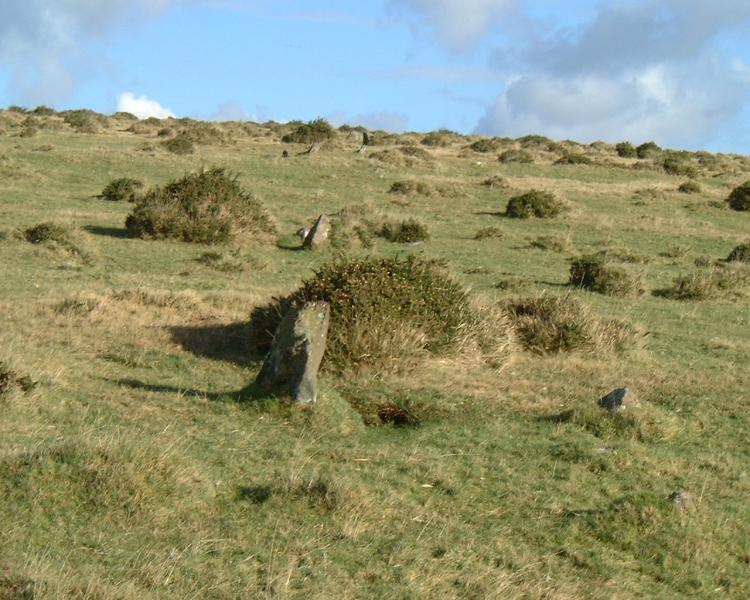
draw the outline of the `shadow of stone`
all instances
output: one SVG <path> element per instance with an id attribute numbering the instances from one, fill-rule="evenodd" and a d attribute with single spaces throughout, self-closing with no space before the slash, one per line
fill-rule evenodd
<path id="1" fill-rule="evenodd" d="M 121 239 L 128 238 L 130 237 L 127 229 L 123 228 L 109 227 L 88 225 L 83 227 L 84 230 L 95 235 L 111 237 Z"/>
<path id="2" fill-rule="evenodd" d="M 304 250 L 303 246 L 291 245 L 279 242 L 275 245 L 279 249 L 290 251 L 299 252 Z"/>
<path id="3" fill-rule="evenodd" d="M 263 361 L 273 335 L 258 330 L 262 325 L 248 320 L 235 323 L 191 326 L 171 326 L 169 330 L 173 341 L 186 351 L 198 356 L 237 364 L 245 366 Z"/>
<path id="4" fill-rule="evenodd" d="M 277 398 L 268 394 L 268 392 L 256 385 L 254 381 L 243 389 L 223 392 L 211 392 L 162 384 L 152 384 L 135 379 L 124 378 L 126 379 L 109 380 L 120 386 L 148 392 L 174 394 L 193 396 L 215 402 L 224 402 L 231 401 L 239 403 L 248 402 L 277 401 L 292 405 L 291 399 Z"/>
<path id="5" fill-rule="evenodd" d="M 561 413 L 556 414 L 552 415 L 547 415 L 538 417 L 538 421 L 543 422 L 549 423 L 560 424 L 567 423 L 572 421 L 575 415 L 575 410 L 568 410 Z"/>
<path id="6" fill-rule="evenodd" d="M 257 485 L 253 486 L 240 486 L 237 491 L 238 500 L 248 501 L 254 504 L 262 504 L 269 500 L 274 493 L 274 489 L 268 485 Z"/>

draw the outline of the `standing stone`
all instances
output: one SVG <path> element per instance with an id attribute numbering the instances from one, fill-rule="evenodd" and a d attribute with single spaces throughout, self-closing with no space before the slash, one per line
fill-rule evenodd
<path id="1" fill-rule="evenodd" d="M 327 302 L 311 302 L 298 307 L 290 308 L 281 320 L 273 340 L 270 350 L 256 379 L 256 385 L 268 395 L 289 396 L 301 405 L 310 405 L 315 403 L 317 398 L 317 375 L 326 346 L 327 335 L 330 319 L 330 308 Z"/>
<path id="2" fill-rule="evenodd" d="M 631 408 L 638 405 L 638 400 L 634 393 L 627 388 L 617 388 L 598 400 L 598 405 L 612 414 L 617 413 L 623 410 Z"/>
<path id="3" fill-rule="evenodd" d="M 330 221 L 326 215 L 322 214 L 318 218 L 309 232 L 303 243 L 303 248 L 308 249 L 319 249 L 328 243 L 331 227 Z"/>

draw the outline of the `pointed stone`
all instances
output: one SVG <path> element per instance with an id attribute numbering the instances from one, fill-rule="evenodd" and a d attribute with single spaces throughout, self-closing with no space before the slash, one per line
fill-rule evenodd
<path id="1" fill-rule="evenodd" d="M 317 397 L 317 375 L 326 346 L 327 333 L 330 321 L 330 310 L 327 302 L 311 302 L 288 310 L 282 319 L 277 330 L 270 350 L 256 379 L 256 384 L 264 393 L 282 397 L 290 397 L 299 404 L 308 405 L 315 404 Z"/>
<path id="2" fill-rule="evenodd" d="M 617 388 L 598 400 L 598 405 L 613 414 L 633 407 L 638 405 L 638 400 L 634 393 L 627 388 Z"/>
<path id="3" fill-rule="evenodd" d="M 305 239 L 303 243 L 303 248 L 315 250 L 324 246 L 328 243 L 331 229 L 330 221 L 326 215 L 322 214 L 318 218 Z"/>

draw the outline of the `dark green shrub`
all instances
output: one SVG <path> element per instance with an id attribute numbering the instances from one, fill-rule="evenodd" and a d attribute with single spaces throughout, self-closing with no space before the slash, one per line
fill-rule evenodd
<path id="1" fill-rule="evenodd" d="M 690 194 L 700 193 L 702 190 L 700 184 L 694 181 L 686 181 L 679 186 L 677 190 L 681 193 Z"/>
<path id="2" fill-rule="evenodd" d="M 228 174 L 224 168 L 214 168 L 187 175 L 162 187 L 151 188 L 137 202 L 131 214 L 125 222 L 130 236 L 146 238 L 173 238 L 188 242 L 213 243 L 225 243 L 238 234 L 256 234 L 273 233 L 275 229 L 270 218 L 260 201 L 242 189 L 235 176 Z"/>
<path id="3" fill-rule="evenodd" d="M 527 164 L 535 162 L 533 156 L 528 152 L 524 150 L 514 149 L 510 149 L 500 154 L 498 158 L 499 162 L 506 164 L 509 163 L 517 163 Z"/>
<path id="4" fill-rule="evenodd" d="M 517 139 L 517 142 L 524 148 L 543 148 L 545 149 L 555 142 L 549 138 L 545 136 L 540 135 L 532 134 Z"/>
<path id="5" fill-rule="evenodd" d="M 569 283 L 570 285 L 606 295 L 621 296 L 633 295 L 642 293 L 640 282 L 636 276 L 622 267 L 611 264 L 608 260 L 606 254 L 585 255 L 573 260 L 571 265 Z"/>
<path id="6" fill-rule="evenodd" d="M 524 349 L 540 354 L 551 354 L 581 350 L 601 350 L 609 348 L 620 351 L 633 344 L 637 337 L 637 331 L 630 325 L 620 320 L 601 320 L 592 315 L 588 306 L 569 296 L 559 297 L 542 295 L 534 297 L 519 298 L 508 301 L 505 306 L 513 322 L 518 339 Z"/>
<path id="7" fill-rule="evenodd" d="M 727 199 L 729 207 L 737 211 L 750 211 L 750 181 L 747 181 L 733 190 Z"/>
<path id="8" fill-rule="evenodd" d="M 451 144 L 452 139 L 458 136 L 458 133 L 445 129 L 441 129 L 437 131 L 430 132 L 421 139 L 420 143 L 425 146 L 432 147 L 445 147 Z"/>
<path id="9" fill-rule="evenodd" d="M 482 153 L 489 153 L 497 151 L 499 144 L 493 139 L 487 138 L 483 138 L 472 143 L 469 148 L 475 152 Z"/>
<path id="10" fill-rule="evenodd" d="M 118 111 L 113 114 L 112 117 L 119 120 L 130 121 L 138 121 L 138 117 L 131 113 L 124 111 Z"/>
<path id="11" fill-rule="evenodd" d="M 629 141 L 617 143 L 615 147 L 617 153 L 619 157 L 626 158 L 637 158 L 638 154 L 636 149 Z"/>
<path id="12" fill-rule="evenodd" d="M 750 241 L 743 244 L 736 246 L 730 253 L 726 259 L 726 262 L 737 262 L 750 263 Z"/>
<path id="13" fill-rule="evenodd" d="M 19 114 L 24 114 L 28 112 L 28 109 L 25 108 L 20 106 L 14 105 L 12 105 L 7 108 L 8 112 L 18 113 Z"/>
<path id="14" fill-rule="evenodd" d="M 507 351 L 509 336 L 508 323 L 501 318 L 484 321 L 471 304 L 467 293 L 460 284 L 448 275 L 441 263 L 412 256 L 405 258 L 366 259 L 332 263 L 323 266 L 295 292 L 267 307 L 256 309 L 252 320 L 265 331 L 264 346 L 268 346 L 281 316 L 289 306 L 312 301 L 326 301 L 330 304 L 331 318 L 323 367 L 339 371 L 366 366 L 376 367 L 380 370 L 397 370 L 406 366 L 408 361 L 429 354 L 443 355 L 460 351 L 470 340 L 479 340 L 486 328 L 493 330 L 495 347 L 487 350 L 494 352 L 502 346 L 503 352 Z"/>
<path id="15" fill-rule="evenodd" d="M 162 142 L 162 146 L 171 153 L 179 155 L 184 155 L 191 154 L 195 151 L 194 143 L 184 135 L 180 134 L 173 138 Z"/>
<path id="16" fill-rule="evenodd" d="M 110 181 L 104 188 L 98 198 L 109 201 L 121 201 L 134 202 L 140 197 L 143 187 L 143 183 L 139 180 L 127 177 L 123 177 Z"/>
<path id="17" fill-rule="evenodd" d="M 636 149 L 637 158 L 642 159 L 651 158 L 660 154 L 662 150 L 657 144 L 651 141 L 639 145 Z"/>
<path id="18" fill-rule="evenodd" d="M 427 241 L 431 238 L 428 228 L 423 224 L 413 219 L 409 219 L 401 222 L 385 223 L 378 235 L 392 242 L 399 243 L 411 243 L 423 241 Z"/>
<path id="19" fill-rule="evenodd" d="M 562 157 L 557 160 L 554 164 L 561 165 L 589 165 L 594 162 L 587 156 L 581 153 L 569 152 L 565 152 Z"/>
<path id="20" fill-rule="evenodd" d="M 532 190 L 523 194 L 511 198 L 508 202 L 506 210 L 506 216 L 514 218 L 520 218 L 524 219 L 533 217 L 540 218 L 552 218 L 559 215 L 565 206 L 550 192 L 536 190 Z"/>
<path id="21" fill-rule="evenodd" d="M 283 136 L 281 141 L 284 143 L 311 143 L 320 142 L 335 137 L 335 130 L 327 121 L 321 117 L 304 124 L 299 124 L 293 132 Z"/>
<path id="22" fill-rule="evenodd" d="M 44 222 L 31 227 L 24 231 L 24 238 L 29 242 L 33 244 L 40 244 L 46 242 L 70 243 L 70 232 L 67 227 L 51 222 Z"/>
<path id="23" fill-rule="evenodd" d="M 697 169 L 692 165 L 679 159 L 678 157 L 669 156 L 664 159 L 662 163 L 662 167 L 667 174 L 671 175 L 689 177 L 693 177 L 697 176 Z"/>

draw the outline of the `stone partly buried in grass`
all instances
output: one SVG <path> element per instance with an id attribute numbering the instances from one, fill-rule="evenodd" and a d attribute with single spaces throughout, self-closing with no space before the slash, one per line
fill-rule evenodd
<path id="1" fill-rule="evenodd" d="M 615 389 L 598 400 L 598 405 L 602 408 L 613 414 L 638 406 L 639 402 L 635 394 L 627 388 L 618 388 Z"/>
<path id="2" fill-rule="evenodd" d="M 317 397 L 317 375 L 326 347 L 326 342 L 330 319 L 330 308 L 326 302 L 310 302 L 289 309 L 283 317 L 278 327 L 269 351 L 255 383 L 258 388 L 268 395 L 290 397 L 296 402 L 303 405 L 315 404 Z"/>

